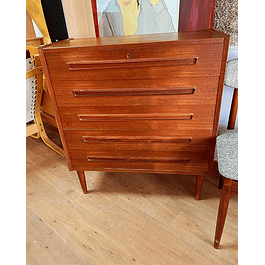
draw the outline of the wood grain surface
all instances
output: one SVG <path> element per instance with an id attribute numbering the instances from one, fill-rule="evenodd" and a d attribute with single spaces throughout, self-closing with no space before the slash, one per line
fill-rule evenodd
<path id="1" fill-rule="evenodd" d="M 196 45 L 192 43 L 188 45 L 179 45 L 178 42 L 163 42 L 161 43 L 142 43 L 135 46 L 135 44 L 127 44 L 123 47 L 119 47 L 123 44 L 111 46 L 103 46 L 74 49 L 66 48 L 59 52 L 47 53 L 48 50 L 44 50 L 46 55 L 47 64 L 50 71 L 50 75 L 52 79 L 66 79 L 70 81 L 100 80 L 133 79 L 138 78 L 142 79 L 159 78 L 189 77 L 204 76 L 219 76 L 220 72 L 223 44 L 206 44 Z M 179 63 L 180 61 L 191 60 L 188 58 L 196 58 L 196 63 L 191 64 Z M 129 53 L 131 59 L 126 59 Z M 135 60 L 139 61 L 136 64 Z"/>
<path id="2" fill-rule="evenodd" d="M 47 53 L 53 53 L 55 48 L 59 52 L 63 51 L 66 48 L 76 48 L 85 47 L 102 46 L 119 45 L 145 43 L 173 42 L 177 41 L 181 41 L 181 44 L 191 44 L 189 43 L 198 44 L 202 44 L 223 43 L 223 39 L 230 36 L 226 34 L 212 29 L 207 29 L 209 30 L 204 30 L 181 32 L 154 34 L 129 35 L 125 36 L 106 37 L 94 38 L 85 38 L 75 39 L 73 38 L 64 40 L 47 45 L 44 47 Z"/>
<path id="3" fill-rule="evenodd" d="M 216 99 L 219 77 L 199 77 L 197 78 L 182 78 L 140 79 L 128 80 L 124 79 L 114 80 L 107 80 L 97 81 L 89 80 L 81 82 L 62 80 L 54 80 L 53 85 L 55 96 L 59 107 L 70 106 L 77 106 L 81 107 L 90 106 L 133 106 L 138 105 L 161 106 L 176 106 L 186 104 L 198 105 L 201 101 L 205 104 L 214 103 L 214 99 Z M 78 96 L 74 95 L 78 92 Z"/>
<path id="4" fill-rule="evenodd" d="M 212 30 L 205 31 L 105 38 L 79 39 L 71 39 L 44 46 L 40 48 L 41 59 L 48 77 L 48 86 L 55 109 L 55 114 L 59 122 L 59 129 L 66 151 L 70 170 L 77 170 L 79 176 L 85 174 L 80 172 L 86 170 L 120 171 L 193 174 L 197 175 L 196 199 L 200 198 L 200 193 L 203 182 L 203 175 L 211 172 L 220 107 L 229 39 L 228 35 Z M 173 136 L 177 138 L 181 136 L 192 140 L 186 143 L 168 143 L 163 140 L 159 143 L 151 142 L 146 138 L 142 138 L 142 142 L 124 141 L 128 136 L 144 136 L 147 131 L 151 132 L 151 137 Z M 113 136 L 123 138 L 123 142 L 101 140 L 84 142 L 84 137 L 88 137 L 91 131 L 101 131 L 111 133 L 100 135 L 109 139 Z M 193 138 L 198 131 L 200 136 Z"/>

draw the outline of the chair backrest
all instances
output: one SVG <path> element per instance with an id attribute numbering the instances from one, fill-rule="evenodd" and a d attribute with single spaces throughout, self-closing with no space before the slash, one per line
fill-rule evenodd
<path id="1" fill-rule="evenodd" d="M 225 85 L 234 88 L 238 88 L 238 58 L 234 59 L 233 59 L 227 62 L 226 72 L 225 81 Z"/>

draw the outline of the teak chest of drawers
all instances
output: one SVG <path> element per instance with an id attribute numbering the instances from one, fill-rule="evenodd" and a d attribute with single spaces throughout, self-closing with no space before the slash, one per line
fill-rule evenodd
<path id="1" fill-rule="evenodd" d="M 210 173 L 212 169 L 215 146 L 229 42 L 229 36 L 214 30 L 205 31 L 101 38 L 79 39 L 68 39 L 44 46 L 39 49 L 41 59 L 56 117 L 60 134 L 70 170 L 77 171 L 84 193 L 87 193 L 84 171 L 124 171 L 197 175 L 195 198 L 199 199 L 200 192 L 204 176 Z"/>

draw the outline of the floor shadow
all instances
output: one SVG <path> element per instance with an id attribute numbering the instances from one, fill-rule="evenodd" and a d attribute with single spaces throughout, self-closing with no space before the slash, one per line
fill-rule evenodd
<path id="1" fill-rule="evenodd" d="M 158 174 L 148 173 L 115 172 L 98 172 L 95 174 L 100 174 L 101 181 L 95 190 L 91 190 L 88 192 L 92 193 L 96 192 L 137 194 L 146 195 L 164 195 L 187 196 L 194 196 L 195 191 L 196 177 L 191 175 Z M 213 175 L 205 176 L 205 178 L 201 195 L 201 199 L 207 199 L 215 197 L 220 197 L 221 192 L 218 188 L 218 184 L 219 182 L 217 177 Z M 86 172 L 88 179 L 87 181 L 89 182 L 88 172 Z"/>

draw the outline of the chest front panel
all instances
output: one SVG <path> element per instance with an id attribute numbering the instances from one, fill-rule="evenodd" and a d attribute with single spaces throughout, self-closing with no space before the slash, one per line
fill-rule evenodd
<path id="1" fill-rule="evenodd" d="M 220 97 L 225 62 L 224 57 L 225 51 L 228 47 L 227 43 L 221 35 L 218 39 L 215 31 L 215 37 L 207 37 L 185 38 L 173 40 L 171 35 L 168 41 L 164 39 L 150 42 L 137 39 L 129 43 L 122 41 L 118 38 L 116 42 L 112 40 L 110 44 L 100 45 L 99 41 L 93 45 L 89 42 L 75 40 L 72 46 L 70 40 L 61 46 L 57 43 L 41 50 L 42 56 L 49 82 L 49 91 L 52 97 L 60 132 L 67 154 L 68 163 L 71 170 L 134 171 L 191 174 L 207 174 L 213 159 L 213 152 L 215 145 L 215 134 L 220 108 Z"/>

